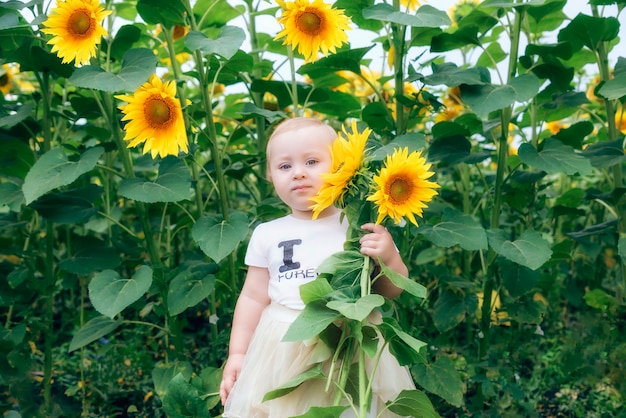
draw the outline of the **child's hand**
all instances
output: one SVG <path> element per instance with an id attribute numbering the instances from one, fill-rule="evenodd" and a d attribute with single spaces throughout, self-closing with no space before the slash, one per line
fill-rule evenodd
<path id="1" fill-rule="evenodd" d="M 399 256 L 399 255 L 392 237 L 384 226 L 372 223 L 368 223 L 361 226 L 363 230 L 371 231 L 371 233 L 365 234 L 359 241 L 361 245 L 360 250 L 362 254 L 370 256 L 378 265 L 379 258 L 386 265 L 392 264 Z"/>
<path id="2" fill-rule="evenodd" d="M 229 394 L 233 387 L 240 373 L 245 355 L 243 354 L 231 354 L 228 358 L 223 372 L 223 376 L 222 380 L 220 384 L 220 396 L 222 405 L 225 405 L 227 399 Z"/>

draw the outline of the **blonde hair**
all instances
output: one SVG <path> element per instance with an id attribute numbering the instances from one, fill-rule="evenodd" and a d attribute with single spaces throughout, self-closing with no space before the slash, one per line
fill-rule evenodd
<path id="1" fill-rule="evenodd" d="M 338 134 L 335 130 L 324 122 L 318 119 L 307 117 L 294 117 L 296 118 L 287 119 L 277 125 L 268 140 L 266 150 L 266 159 L 268 162 L 270 157 L 269 152 L 269 146 L 273 138 L 285 132 L 294 131 L 304 128 L 312 127 L 321 128 L 327 131 L 329 142 L 337 138 Z"/>

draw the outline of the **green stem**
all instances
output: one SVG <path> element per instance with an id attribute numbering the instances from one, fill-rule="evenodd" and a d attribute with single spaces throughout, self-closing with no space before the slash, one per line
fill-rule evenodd
<path id="1" fill-rule="evenodd" d="M 600 42 L 596 51 L 593 50 L 599 69 L 601 80 L 605 82 L 611 80 L 608 55 L 606 46 L 606 42 Z M 607 119 L 608 137 L 609 141 L 616 140 L 620 134 L 616 127 L 615 118 L 616 111 L 612 100 L 604 100 L 604 105 Z M 617 206 L 619 221 L 618 225 L 620 237 L 626 235 L 626 203 L 623 198 L 618 201 Z M 626 288 L 626 269 L 624 263 L 619 263 L 623 282 L 617 288 L 616 296 L 620 304 L 624 303 Z M 623 174 L 622 163 L 612 166 L 613 187 L 616 189 L 623 187 Z M 597 5 L 591 5 L 593 17 L 600 17 Z"/>

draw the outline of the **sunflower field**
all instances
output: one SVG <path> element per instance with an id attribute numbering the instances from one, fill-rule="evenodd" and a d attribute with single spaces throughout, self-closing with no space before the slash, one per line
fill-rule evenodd
<path id="1" fill-rule="evenodd" d="M 447 9 L 439 0 L 3 0 L 0 6 L 0 400 L 2 417 L 220 417 L 219 389 L 234 307 L 246 273 L 243 257 L 251 230 L 259 223 L 288 213 L 265 177 L 265 146 L 275 124 L 294 116 L 317 117 L 348 136 L 366 132 L 376 160 L 409 161 L 404 180 L 420 173 L 414 166 L 427 164 L 436 191 L 423 200 L 417 219 L 397 213 L 394 201 L 384 207 L 392 219 L 384 221 L 407 265 L 413 288 L 426 289 L 423 298 L 408 290 L 386 306 L 384 314 L 394 324 L 390 347 L 409 368 L 420 395 L 389 408 L 401 416 L 450 417 L 624 417 L 626 389 L 626 195 L 624 141 L 626 122 L 626 0 L 461 0 Z M 312 410 L 302 417 L 340 416 Z M 420 341 L 407 351 L 397 342 Z"/>

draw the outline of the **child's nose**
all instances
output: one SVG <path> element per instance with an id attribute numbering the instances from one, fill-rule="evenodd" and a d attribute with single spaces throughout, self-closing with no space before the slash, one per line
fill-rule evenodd
<path id="1" fill-rule="evenodd" d="M 298 179 L 305 178 L 306 176 L 306 172 L 305 168 L 298 165 L 299 166 L 295 166 L 293 172 L 293 177 L 294 179 Z"/>

